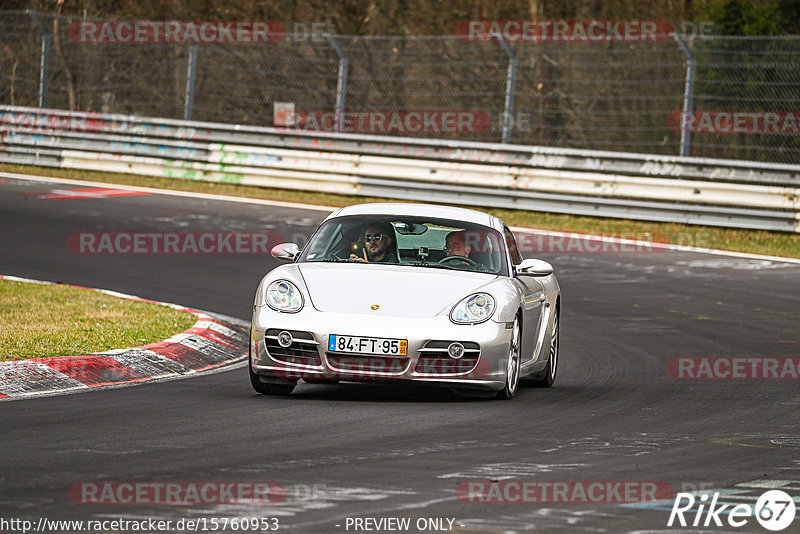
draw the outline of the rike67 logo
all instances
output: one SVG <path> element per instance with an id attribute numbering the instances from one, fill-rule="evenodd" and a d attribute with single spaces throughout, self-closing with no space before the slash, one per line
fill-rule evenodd
<path id="1" fill-rule="evenodd" d="M 792 497 L 786 492 L 779 490 L 769 490 L 761 495 L 754 505 L 744 503 L 734 504 L 719 504 L 720 493 L 716 491 L 710 499 L 707 493 L 697 496 L 691 493 L 678 493 L 674 501 L 667 526 L 696 527 L 723 527 L 725 522 L 730 527 L 739 528 L 749 524 L 754 517 L 763 528 L 772 531 L 782 531 L 791 525 L 795 518 L 796 512 L 796 506 Z"/>

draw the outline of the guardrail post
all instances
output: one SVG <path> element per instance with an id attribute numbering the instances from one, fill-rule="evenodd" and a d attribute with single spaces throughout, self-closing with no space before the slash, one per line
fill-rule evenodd
<path id="1" fill-rule="evenodd" d="M 325 37 L 339 58 L 339 64 L 337 86 L 336 105 L 334 131 L 341 132 L 341 124 L 345 106 L 345 98 L 349 65 L 349 58 L 339 44 L 331 34 L 326 33 Z"/>
<path id="2" fill-rule="evenodd" d="M 685 81 L 684 96 L 680 124 L 681 131 L 680 148 L 680 156 L 689 156 L 691 138 L 691 131 L 684 126 L 686 114 L 693 112 L 693 99 L 696 70 L 696 57 L 680 34 L 674 32 L 673 36 L 678 46 L 684 55 L 687 63 Z"/>
<path id="3" fill-rule="evenodd" d="M 47 106 L 49 68 L 49 59 L 51 44 L 51 35 L 47 28 L 38 16 L 36 12 L 32 10 L 25 10 L 40 31 L 42 43 L 41 46 L 40 69 L 38 108 L 43 108 Z"/>
<path id="4" fill-rule="evenodd" d="M 196 73 L 198 46 L 197 42 L 190 45 L 187 72 L 187 78 L 185 94 L 184 113 L 184 120 L 192 120 Z"/>
<path id="5" fill-rule="evenodd" d="M 513 126 L 514 101 L 516 80 L 517 64 L 518 60 L 516 55 L 510 46 L 506 41 L 502 40 L 500 42 L 504 49 L 508 57 L 509 62 L 508 64 L 506 84 L 501 142 L 504 144 L 509 144 Z"/>

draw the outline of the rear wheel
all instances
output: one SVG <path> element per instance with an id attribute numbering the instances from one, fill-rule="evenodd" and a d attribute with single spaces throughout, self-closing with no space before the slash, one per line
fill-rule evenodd
<path id="1" fill-rule="evenodd" d="M 557 307 L 554 313 L 553 324 L 550 342 L 548 362 L 543 374 L 532 381 L 533 385 L 540 387 L 551 387 L 555 380 L 558 367 L 559 351 L 559 313 Z"/>
<path id="2" fill-rule="evenodd" d="M 509 346 L 509 351 L 506 368 L 506 383 L 504 388 L 497 393 L 497 398 L 505 400 L 510 400 L 516 395 L 519 384 L 520 356 L 520 349 L 521 339 L 519 318 L 516 316 L 512 328 L 512 337 Z"/>

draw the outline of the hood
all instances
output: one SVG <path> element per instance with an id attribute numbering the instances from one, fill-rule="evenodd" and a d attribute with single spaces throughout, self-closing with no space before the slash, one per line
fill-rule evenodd
<path id="1" fill-rule="evenodd" d="M 330 312 L 422 318 L 435 316 L 448 307 L 494 280 L 498 277 L 484 273 L 457 272 L 432 268 L 390 265 L 375 265 L 316 263 L 302 263 L 298 266 L 310 295 L 310 300 L 315 308 L 324 312 Z M 380 309 L 372 310 L 372 305 L 378 305 Z"/>

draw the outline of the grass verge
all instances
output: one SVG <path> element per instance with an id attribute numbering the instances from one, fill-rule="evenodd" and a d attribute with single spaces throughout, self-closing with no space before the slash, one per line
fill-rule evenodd
<path id="1" fill-rule="evenodd" d="M 31 358 L 80 355 L 120 348 L 139 346 L 160 341 L 189 328 L 197 321 L 194 315 L 156 304 L 127 300 L 97 292 L 67 287 L 0 279 L 0 361 L 18 360 Z"/>
<path id="2" fill-rule="evenodd" d="M 509 225 L 551 230 L 636 239 L 680 245 L 796 258 L 800 258 L 800 235 L 787 233 L 650 222 L 621 219 L 611 219 L 517 210 L 477 208 L 503 218 Z M 150 187 L 252 198 L 338 207 L 360 203 L 392 200 L 378 198 L 265 188 L 219 183 L 136 175 L 6 164 L 0 164 L 0 171 L 95 181 L 116 184 Z"/>

